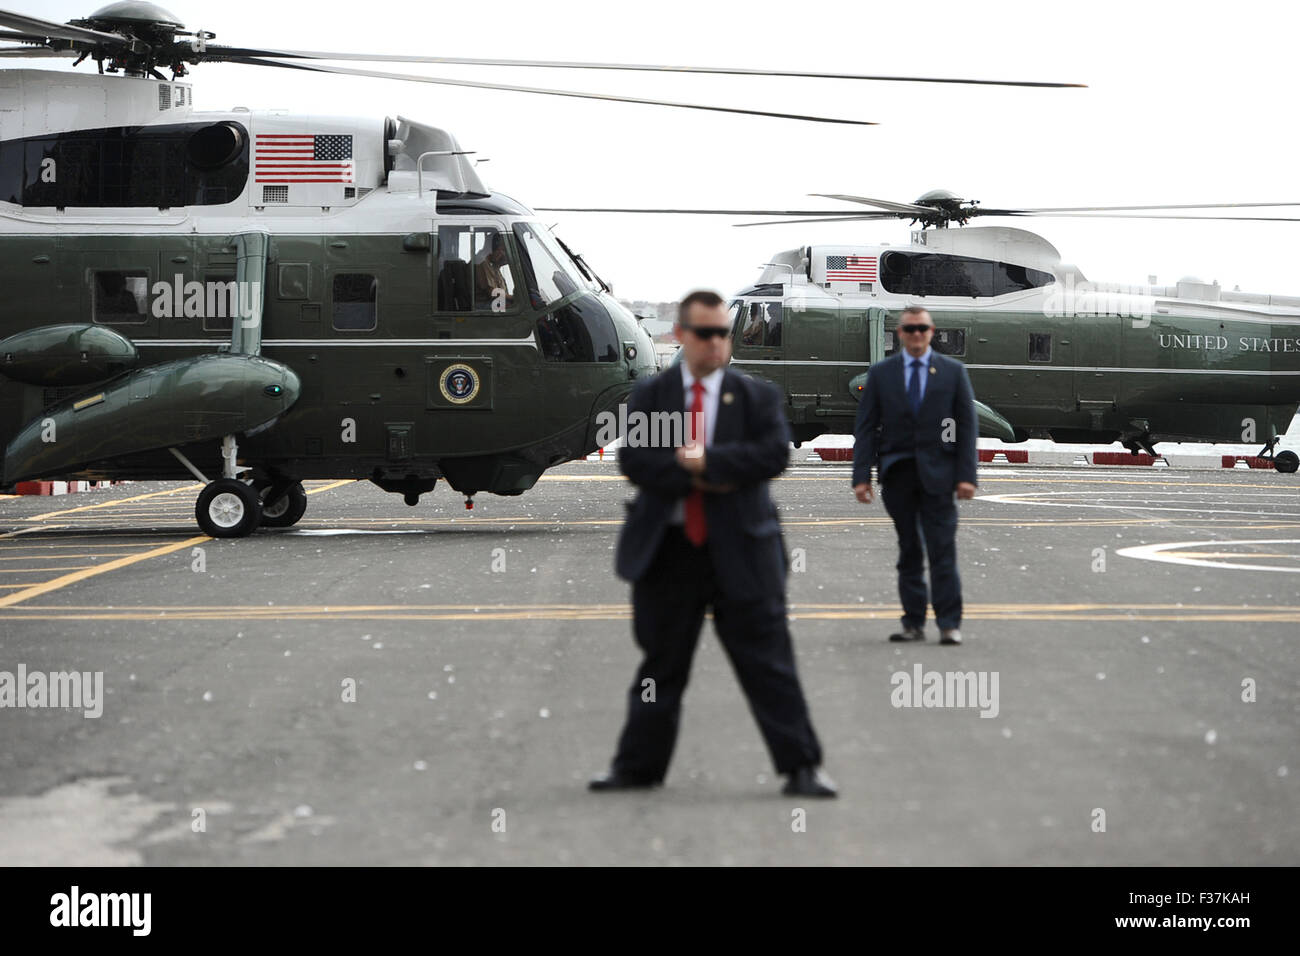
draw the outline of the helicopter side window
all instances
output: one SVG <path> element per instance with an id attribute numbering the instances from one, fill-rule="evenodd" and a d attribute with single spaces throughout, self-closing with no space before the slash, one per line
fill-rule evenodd
<path id="1" fill-rule="evenodd" d="M 357 331 L 371 331 L 377 327 L 378 281 L 374 275 L 359 273 L 336 273 L 333 277 L 332 287 L 333 301 L 333 326 L 334 330 Z"/>
<path id="2" fill-rule="evenodd" d="M 772 347 L 781 345 L 782 306 L 780 302 L 750 302 L 748 309 L 748 313 L 740 339 L 741 345 L 748 347 Z"/>
<path id="3" fill-rule="evenodd" d="M 92 288 L 92 314 L 95 322 L 107 324 L 138 324 L 146 321 L 149 282 L 147 272 L 142 271 L 97 271 L 93 273 Z"/>
<path id="4" fill-rule="evenodd" d="M 1052 350 L 1052 337 L 1050 333 L 1040 333 L 1030 332 L 1028 336 L 1028 359 L 1032 362 L 1050 362 Z"/>
<path id="5" fill-rule="evenodd" d="M 742 300 L 735 300 L 730 305 L 728 311 L 732 329 L 732 335 L 733 339 L 737 339 L 741 330 L 743 317 L 747 314 L 746 303 Z"/>
<path id="6" fill-rule="evenodd" d="M 934 351 L 950 356 L 964 356 L 966 349 L 966 333 L 964 329 L 936 329 L 933 334 L 931 344 Z"/>
<path id="7" fill-rule="evenodd" d="M 516 301 L 516 277 L 505 238 L 498 229 L 490 227 L 459 225 L 449 225 L 438 228 L 437 310 L 441 312 L 504 312 L 512 309 Z"/>

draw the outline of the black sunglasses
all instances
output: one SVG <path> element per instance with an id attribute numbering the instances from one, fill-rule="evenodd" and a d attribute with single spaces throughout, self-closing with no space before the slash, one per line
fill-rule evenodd
<path id="1" fill-rule="evenodd" d="M 922 333 L 933 328 L 933 325 L 923 324 L 906 324 L 899 327 L 900 331 L 905 333 L 914 334 Z"/>
<path id="2" fill-rule="evenodd" d="M 683 325 L 680 327 L 686 331 L 693 333 L 696 337 L 706 340 L 713 337 L 721 338 L 729 335 L 731 330 L 729 326 L 706 326 L 702 327 Z"/>

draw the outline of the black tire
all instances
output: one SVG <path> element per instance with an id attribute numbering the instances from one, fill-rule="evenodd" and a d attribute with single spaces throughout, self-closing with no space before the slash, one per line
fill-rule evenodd
<path id="1" fill-rule="evenodd" d="M 1300 455 L 1290 450 L 1286 450 L 1278 453 L 1274 457 L 1274 463 L 1276 471 L 1287 474 L 1295 473 L 1300 466 Z"/>
<path id="2" fill-rule="evenodd" d="M 245 482 L 235 479 L 222 478 L 211 482 L 201 491 L 196 504 L 196 520 L 205 534 L 215 538 L 233 538 L 247 536 L 257 528 L 261 518 L 261 506 L 259 494 Z"/>
<path id="3" fill-rule="evenodd" d="M 307 497 L 301 482 L 294 482 L 286 488 L 282 485 L 274 485 L 265 489 L 262 494 L 262 509 L 261 526 L 278 528 L 294 526 L 303 516 L 307 506 Z"/>

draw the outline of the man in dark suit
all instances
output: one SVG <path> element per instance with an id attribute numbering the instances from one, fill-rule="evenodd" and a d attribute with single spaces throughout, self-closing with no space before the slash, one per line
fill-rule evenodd
<path id="1" fill-rule="evenodd" d="M 675 743 L 683 694 L 706 610 L 712 608 L 715 628 L 750 705 L 778 773 L 788 775 L 784 793 L 833 798 L 835 786 L 819 768 L 822 756 L 797 675 L 785 608 L 786 558 L 779 520 L 767 483 L 787 466 L 789 434 L 778 389 L 729 369 L 731 324 L 722 297 L 702 290 L 682 301 L 674 334 L 681 343 L 680 362 L 637 386 L 628 402 L 629 433 L 618 455 L 621 470 L 640 490 L 622 529 L 617 550 L 617 574 L 633 583 L 634 637 L 644 657 L 628 693 L 628 715 L 610 771 L 592 780 L 590 789 L 603 791 L 650 787 L 664 780 Z M 684 443 L 638 439 L 637 420 L 667 414 L 685 422 Z"/>
<path id="2" fill-rule="evenodd" d="M 910 306 L 902 312 L 899 328 L 903 349 L 871 367 L 860 401 L 855 428 L 853 486 L 858 502 L 872 503 L 871 468 L 878 464 L 882 498 L 896 529 L 899 544 L 898 589 L 903 610 L 902 632 L 889 637 L 895 641 L 923 641 L 926 609 L 932 599 L 942 644 L 961 644 L 962 601 L 955 546 L 957 511 L 955 500 L 975 497 L 978 425 L 971 385 L 964 364 L 932 351 L 933 321 L 924 307 Z M 930 592 L 927 596 L 923 564 L 922 539 L 930 567 Z"/>

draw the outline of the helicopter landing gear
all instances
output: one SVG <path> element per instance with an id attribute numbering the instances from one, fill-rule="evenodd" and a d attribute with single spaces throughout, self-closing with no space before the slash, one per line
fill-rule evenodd
<path id="1" fill-rule="evenodd" d="M 171 446 L 168 450 L 188 471 L 205 484 L 197 499 L 195 510 L 197 522 L 204 533 L 214 538 L 231 538 L 247 536 L 257 528 L 262 519 L 262 499 L 260 493 L 249 483 L 237 477 L 239 472 L 246 470 L 237 464 L 237 443 L 233 435 L 223 436 L 221 453 L 223 477 L 209 482 L 205 475 L 177 448 Z"/>
<path id="2" fill-rule="evenodd" d="M 1155 458 L 1161 457 L 1154 449 L 1154 444 L 1149 433 L 1143 433 L 1138 435 L 1130 436 L 1122 439 L 1121 444 L 1135 456 L 1143 451 Z"/>
<path id="3" fill-rule="evenodd" d="M 1275 452 L 1275 446 L 1280 440 L 1282 436 L 1274 435 L 1266 441 L 1257 457 L 1273 460 L 1275 471 L 1286 474 L 1295 473 L 1300 466 L 1300 455 L 1292 451 Z"/>
<path id="4" fill-rule="evenodd" d="M 235 478 L 221 478 L 208 483 L 200 493 L 196 505 L 196 520 L 205 534 L 215 538 L 232 538 L 246 536 L 256 529 L 262 518 L 261 500 L 257 492 L 247 484 Z"/>
<path id="5" fill-rule="evenodd" d="M 254 486 L 260 490 L 262 518 L 260 524 L 265 527 L 289 527 L 295 524 L 302 518 L 307 506 L 307 497 L 301 482 L 291 481 L 274 482 L 255 482 Z"/>

